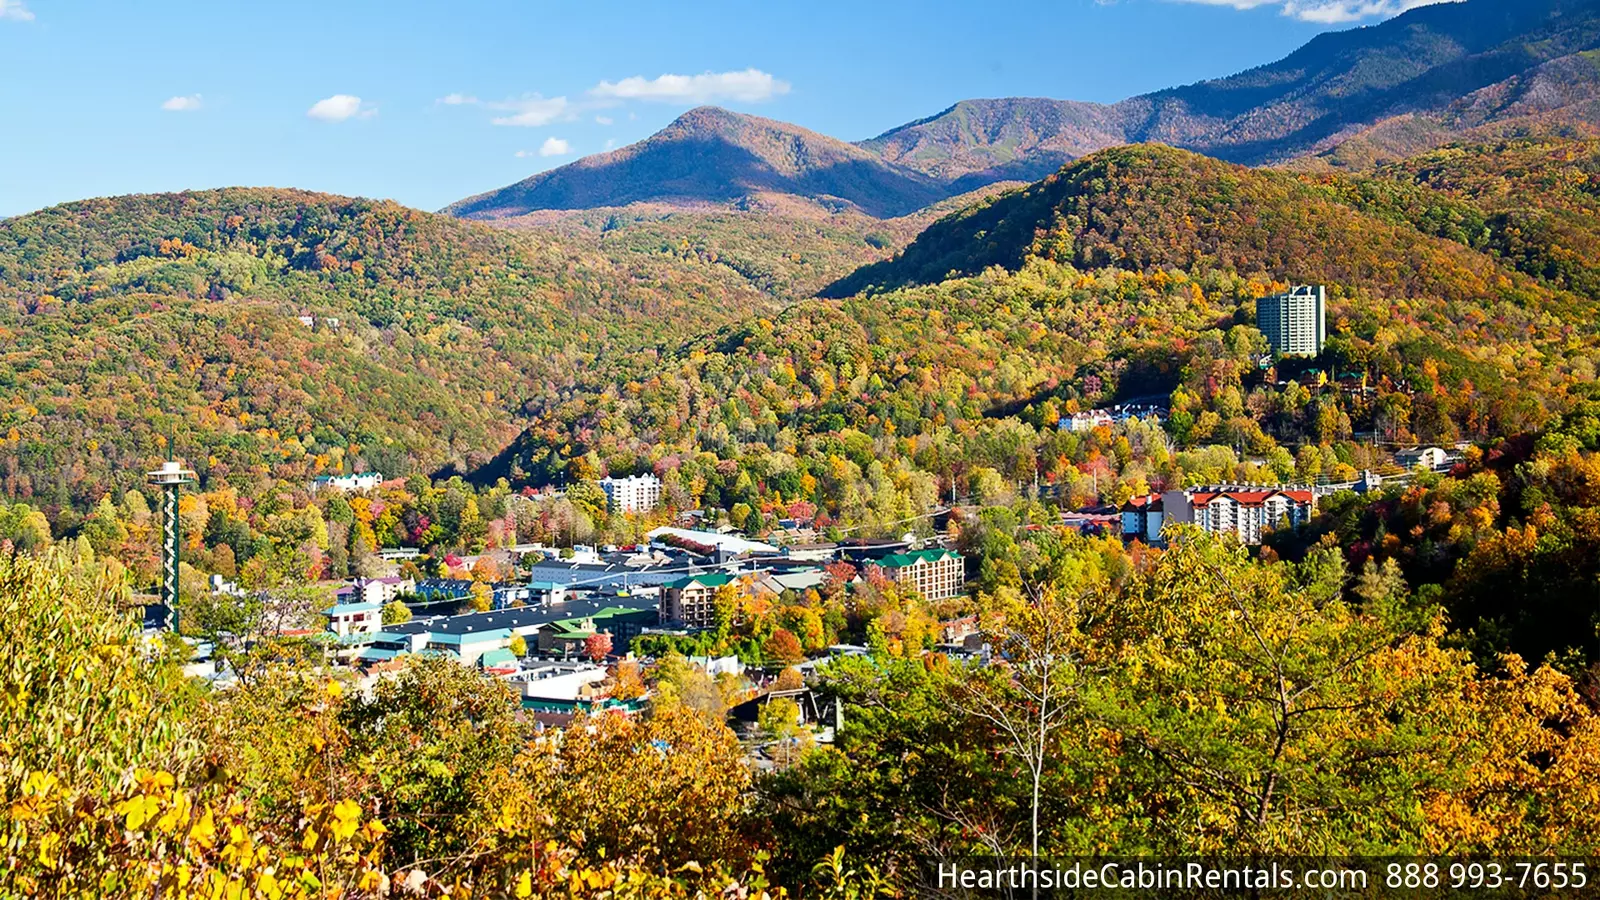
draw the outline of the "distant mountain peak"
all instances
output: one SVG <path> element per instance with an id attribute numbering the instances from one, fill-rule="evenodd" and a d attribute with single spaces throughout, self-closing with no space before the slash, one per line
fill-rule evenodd
<path id="1" fill-rule="evenodd" d="M 1321 34 L 1279 61 L 1225 77 L 1155 92 L 1110 105 L 1032 97 L 968 99 L 859 143 L 849 144 L 794 125 L 706 105 L 689 110 L 656 134 L 634 145 L 571 164 L 453 205 L 445 211 L 470 218 L 496 219 L 540 211 L 620 206 L 642 202 L 681 205 L 727 204 L 784 194 L 831 210 L 850 209 L 881 217 L 903 215 L 926 204 L 998 182 L 1036 180 L 1091 152 L 1128 143 L 1161 142 L 1247 165 L 1279 163 L 1329 151 L 1347 141 L 1360 141 L 1360 150 L 1331 161 L 1395 158 L 1482 126 L 1538 115 L 1541 124 L 1600 123 L 1600 80 L 1589 54 L 1600 49 L 1600 0 L 1466 0 L 1419 7 L 1379 25 Z M 1520 104 L 1493 102 L 1501 97 L 1520 98 Z"/>
<path id="2" fill-rule="evenodd" d="M 469 218 L 498 219 L 540 210 L 581 209 L 637 203 L 722 204 L 765 194 L 791 194 L 833 207 L 854 208 L 881 218 L 903 215 L 949 196 L 943 186 L 921 173 L 889 163 L 875 153 L 794 125 L 708 105 L 689 110 L 656 134 L 636 144 L 541 173 L 505 188 L 469 198 L 447 208 L 445 212 Z"/>

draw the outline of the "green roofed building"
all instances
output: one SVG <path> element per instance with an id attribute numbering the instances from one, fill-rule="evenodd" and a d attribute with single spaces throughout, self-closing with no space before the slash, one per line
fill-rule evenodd
<path id="1" fill-rule="evenodd" d="M 483 653 L 479 659 L 479 664 L 483 669 L 500 668 L 506 668 L 515 669 L 519 667 L 520 663 L 516 655 L 508 648 L 496 648 Z"/>
<path id="2" fill-rule="evenodd" d="M 657 610 L 614 606 L 600 609 L 585 617 L 556 620 L 540 627 L 537 646 L 541 652 L 573 654 L 582 652 L 584 643 L 594 634 L 602 632 L 611 635 L 614 649 L 623 651 L 643 629 L 656 624 L 658 617 Z"/>
<path id="3" fill-rule="evenodd" d="M 717 589 L 733 582 L 735 577 L 722 571 L 689 576 L 668 582 L 662 586 L 660 598 L 660 619 L 662 623 L 676 623 L 688 628 L 709 628 L 714 624 L 715 612 L 713 600 Z"/>
<path id="4" fill-rule="evenodd" d="M 948 549 L 935 548 L 889 555 L 877 561 L 887 577 L 897 582 L 913 586 L 928 600 L 947 599 L 961 595 L 964 587 L 964 558 L 958 553 Z"/>

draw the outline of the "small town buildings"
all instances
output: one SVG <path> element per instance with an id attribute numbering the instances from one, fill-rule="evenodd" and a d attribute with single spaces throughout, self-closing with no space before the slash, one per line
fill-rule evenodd
<path id="1" fill-rule="evenodd" d="M 1115 421 L 1109 412 L 1097 409 L 1088 411 L 1073 413 L 1062 418 L 1061 423 L 1062 427 L 1073 432 L 1086 432 L 1102 426 L 1110 427 Z"/>
<path id="2" fill-rule="evenodd" d="M 668 582 L 661 587 L 659 613 L 661 622 L 680 625 L 692 629 L 712 627 L 715 621 L 714 596 L 717 589 L 733 582 L 736 577 L 724 572 L 714 572 L 691 575 Z"/>
<path id="3" fill-rule="evenodd" d="M 1258 328 L 1267 339 L 1274 353 L 1279 356 L 1316 356 L 1321 353 L 1326 340 L 1326 290 L 1324 286 L 1295 286 L 1288 293 L 1260 298 L 1257 303 L 1256 319 Z"/>
<path id="4" fill-rule="evenodd" d="M 1151 403 L 1123 403 L 1104 408 L 1100 408 L 1063 415 L 1059 422 L 1059 429 L 1077 432 L 1086 432 L 1102 426 L 1108 427 L 1133 420 L 1143 420 L 1152 419 L 1163 423 L 1169 415 L 1167 408 Z"/>
<path id="5" fill-rule="evenodd" d="M 1309 487 L 1295 486 L 1223 485 L 1169 491 L 1162 495 L 1163 514 L 1167 523 L 1196 525 L 1208 532 L 1235 535 L 1243 544 L 1258 545 L 1265 530 L 1299 525 L 1309 521 L 1315 510 L 1315 492 Z"/>
<path id="6" fill-rule="evenodd" d="M 965 560 L 959 553 L 942 547 L 891 554 L 876 561 L 887 577 L 900 583 L 912 585 L 928 600 L 948 599 L 962 594 L 965 582 Z"/>
<path id="7" fill-rule="evenodd" d="M 335 600 L 340 603 L 376 603 L 382 605 L 392 601 L 398 596 L 417 593 L 417 583 L 410 578 L 394 577 L 359 579 L 335 590 Z"/>
<path id="8" fill-rule="evenodd" d="M 531 651 L 541 644 L 541 629 L 562 621 L 570 631 L 574 624 L 598 625 L 613 634 L 614 645 L 623 648 L 633 635 L 656 622 L 657 613 L 653 599 L 633 598 L 610 598 L 607 602 L 575 601 L 547 608 L 533 606 L 462 615 L 421 617 L 389 627 L 367 637 L 366 645 L 355 654 L 355 661 L 365 664 L 383 662 L 408 653 L 437 652 L 466 665 L 481 665 L 487 653 L 509 648 L 514 637 L 521 637 Z M 502 655 L 489 656 L 491 664 L 499 660 Z"/>
<path id="9" fill-rule="evenodd" d="M 528 584 L 517 582 L 498 582 L 492 585 L 492 607 L 496 609 L 503 609 L 529 605 L 533 598 L 533 592 Z"/>
<path id="10" fill-rule="evenodd" d="M 608 500 L 608 507 L 612 512 L 635 513 L 650 511 L 659 504 L 662 494 L 662 480 L 653 474 L 617 478 L 607 477 L 597 482 Z"/>
<path id="11" fill-rule="evenodd" d="M 1132 498 L 1120 508 L 1122 537 L 1126 540 L 1139 540 L 1149 544 L 1156 544 L 1160 539 L 1161 531 L 1165 524 L 1165 514 L 1162 495 L 1153 493 L 1145 496 Z"/>
<path id="12" fill-rule="evenodd" d="M 312 480 L 311 487 L 312 492 L 330 489 L 345 493 L 359 492 L 375 489 L 383 483 L 383 475 L 377 472 L 354 474 L 317 476 Z"/>
<path id="13" fill-rule="evenodd" d="M 722 657 L 700 656 L 691 656 L 687 658 L 689 664 L 702 670 L 713 677 L 726 674 L 741 676 L 745 673 L 746 667 L 736 656 L 731 655 Z"/>

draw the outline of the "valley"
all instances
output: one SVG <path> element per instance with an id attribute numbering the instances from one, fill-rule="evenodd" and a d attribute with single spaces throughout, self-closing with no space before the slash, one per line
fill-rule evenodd
<path id="1" fill-rule="evenodd" d="M 484 109 L 483 133 L 614 119 L 652 102 L 688 108 L 659 133 L 424 212 L 390 201 L 283 188 L 233 187 L 76 200 L 0 221 L 0 642 L 0 820 L 9 838 L 0 896 L 827 898 L 938 896 L 937 867 L 954 860 L 1343 861 L 1353 867 L 1525 858 L 1569 877 L 1600 852 L 1592 822 L 1600 737 L 1600 1 L 1468 0 L 1385 10 L 1381 23 L 1321 33 L 1272 64 L 1106 104 L 1031 97 L 974 98 L 855 143 L 744 110 L 792 90 L 760 69 L 604 80 L 580 95 L 448 93 L 421 112 L 338 93 L 304 113 L 331 158 L 411 114 L 443 161 L 445 113 Z M 163 103 L 173 116 L 249 100 L 207 92 Z M 1346 6 L 1271 6 L 1264 15 L 1369 15 Z M 620 29 L 627 17 L 582 9 L 576 20 Z M 380 32 L 411 75 L 428 67 Z M 0 28 L 34 11 L 0 0 Z"/>

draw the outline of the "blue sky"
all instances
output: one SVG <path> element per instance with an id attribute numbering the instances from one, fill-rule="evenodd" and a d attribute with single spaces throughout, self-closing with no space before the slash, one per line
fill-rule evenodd
<path id="1" fill-rule="evenodd" d="M 156 4 L 78 0 L 0 0 L 0 217 L 90 196 L 237 185 L 272 185 L 389 198 L 428 210 L 591 153 L 642 139 L 702 101 L 793 122 L 836 137 L 858 141 L 970 97 L 1038 96 L 1110 102 L 1142 92 L 1230 73 L 1279 58 L 1320 31 L 1380 21 L 1422 0 L 1015 0 L 1003 4 L 928 0 L 673 2 L 666 0 L 409 0 L 246 3 L 176 0 Z"/>

